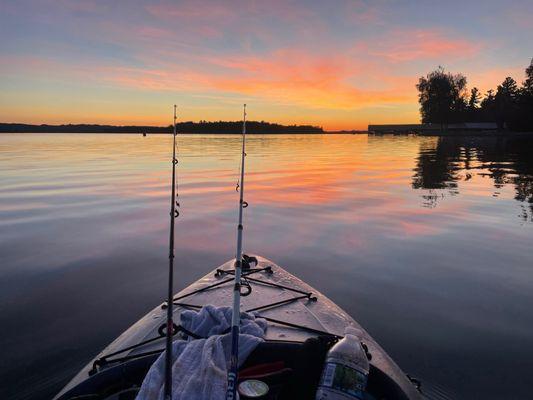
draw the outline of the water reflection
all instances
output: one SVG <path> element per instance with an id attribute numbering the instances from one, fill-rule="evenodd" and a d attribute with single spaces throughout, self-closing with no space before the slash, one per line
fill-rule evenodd
<path id="1" fill-rule="evenodd" d="M 515 193 L 514 197 L 518 202 L 527 203 L 521 205 L 522 212 L 518 216 L 524 221 L 533 221 L 533 138 L 525 136 L 513 137 L 441 137 L 431 142 L 425 142 L 421 143 L 412 180 L 412 188 L 417 189 L 427 189 L 426 193 L 422 195 L 425 207 L 435 207 L 440 200 L 444 199 L 446 195 L 453 196 L 460 194 L 459 182 L 464 182 L 475 181 L 477 177 L 491 179 L 494 188 L 492 194 L 495 198 L 501 194 L 501 189 L 508 185 L 513 185 Z"/>
<path id="2" fill-rule="evenodd" d="M 269 257 L 328 296 L 363 324 L 406 371 L 423 380 L 425 387 L 453 393 L 450 398 L 507 398 L 509 386 L 518 399 L 531 394 L 528 372 L 533 369 L 533 255 L 531 251 L 531 143 L 522 139 L 399 137 L 355 135 L 249 135 L 248 144 L 245 231 L 244 249 Z M 170 135 L 30 135 L 0 135 L 0 322 L 0 398 L 19 400 L 50 398 L 67 379 L 114 338 L 164 298 L 167 267 Z M 234 255 L 240 137 L 223 135 L 181 135 L 179 170 L 181 214 L 176 229 L 176 290 L 183 288 Z M 521 205 L 526 205 L 528 222 L 517 219 Z"/>

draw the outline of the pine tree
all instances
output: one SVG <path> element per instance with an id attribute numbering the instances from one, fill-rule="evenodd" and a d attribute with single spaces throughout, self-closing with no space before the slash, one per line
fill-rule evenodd
<path id="1" fill-rule="evenodd" d="M 481 96 L 477 87 L 475 87 L 471 89 L 470 98 L 468 102 L 468 107 L 470 111 L 477 109 L 477 107 L 480 101 Z"/>

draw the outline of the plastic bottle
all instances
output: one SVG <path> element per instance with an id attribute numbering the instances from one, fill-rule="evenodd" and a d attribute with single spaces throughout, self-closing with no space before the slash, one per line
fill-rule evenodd
<path id="1" fill-rule="evenodd" d="M 369 369 L 369 363 L 365 351 L 362 346 L 361 342 L 362 332 L 354 327 L 347 327 L 345 331 L 345 337 L 332 347 L 327 354 L 323 371 L 315 399 L 320 400 L 363 399 L 368 377 Z"/>

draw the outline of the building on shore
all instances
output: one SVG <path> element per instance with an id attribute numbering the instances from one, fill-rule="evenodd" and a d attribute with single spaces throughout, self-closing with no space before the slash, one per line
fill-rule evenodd
<path id="1" fill-rule="evenodd" d="M 469 122 L 465 123 L 447 124 L 443 130 L 440 124 L 398 124 L 376 125 L 368 125 L 368 132 L 375 134 L 385 134 L 389 133 L 396 134 L 407 134 L 411 133 L 422 134 L 448 133 L 471 132 L 476 132 L 480 133 L 484 132 L 491 133 L 495 132 L 498 128 L 497 123 L 489 122 Z"/>

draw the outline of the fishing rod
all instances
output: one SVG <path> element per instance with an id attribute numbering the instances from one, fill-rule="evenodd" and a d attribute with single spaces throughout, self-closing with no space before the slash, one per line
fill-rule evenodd
<path id="1" fill-rule="evenodd" d="M 174 261 L 174 231 L 175 219 L 180 215 L 176 208 L 180 206 L 176 198 L 176 166 L 178 163 L 176 156 L 176 138 L 177 134 L 176 127 L 176 105 L 174 105 L 173 132 L 172 174 L 171 193 L 170 224 L 169 247 L 169 265 L 168 286 L 167 309 L 166 340 L 165 376 L 164 397 L 165 400 L 172 400 L 172 338 L 174 329 L 173 316 L 173 283 Z"/>
<path id="2" fill-rule="evenodd" d="M 231 331 L 232 337 L 232 343 L 230 361 L 230 368 L 227 377 L 227 385 L 226 400 L 236 400 L 238 359 L 239 330 L 240 320 L 240 296 L 242 263 L 243 253 L 242 249 L 243 227 L 243 210 L 248 204 L 243 200 L 244 192 L 244 169 L 245 165 L 246 119 L 246 104 L 244 104 L 243 109 L 242 147 L 240 175 L 240 180 L 238 187 L 240 195 L 239 202 L 239 212 L 237 234 L 237 251 L 235 265 L 232 318 L 232 327 Z"/>

